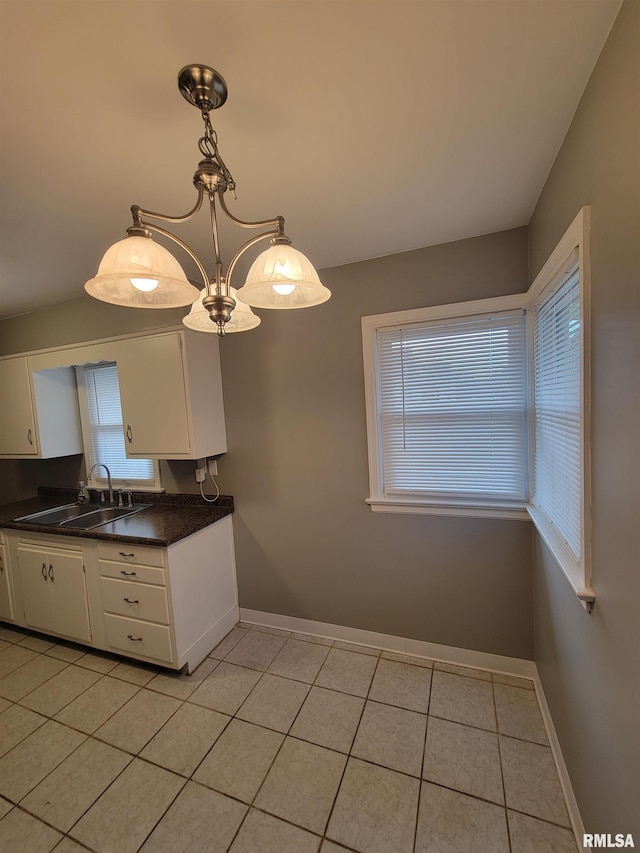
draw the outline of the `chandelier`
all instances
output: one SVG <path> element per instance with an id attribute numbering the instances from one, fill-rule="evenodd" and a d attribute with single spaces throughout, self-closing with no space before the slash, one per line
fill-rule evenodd
<path id="1" fill-rule="evenodd" d="M 291 309 L 315 306 L 330 298 L 330 291 L 322 285 L 314 268 L 306 256 L 294 249 L 285 233 L 283 216 L 252 222 L 241 221 L 231 213 L 226 204 L 225 193 L 230 190 L 235 197 L 236 184 L 219 151 L 216 131 L 211 124 L 210 113 L 224 104 L 227 98 L 227 86 L 222 76 L 214 69 L 201 65 L 188 65 L 178 75 L 179 90 L 186 100 L 200 110 L 204 123 L 204 134 L 199 140 L 198 145 L 202 158 L 192 179 L 198 195 L 194 207 L 183 216 L 169 216 L 132 205 L 133 225 L 127 229 L 127 237 L 111 246 L 104 255 L 95 277 L 86 282 L 85 289 L 92 297 L 116 305 L 141 308 L 174 308 L 192 304 L 191 312 L 182 320 L 186 326 L 197 331 L 215 332 L 219 335 L 253 328 L 261 322 L 250 308 Z M 190 221 L 201 209 L 206 199 L 209 205 L 215 267 L 213 275 L 209 276 L 203 263 L 187 244 L 168 230 L 148 220 L 158 220 L 165 223 L 182 223 Z M 218 230 L 218 208 L 238 227 L 250 229 L 267 229 L 247 240 L 238 250 L 224 269 L 221 257 Z M 153 233 L 159 234 L 181 247 L 196 265 L 204 285 L 201 291 L 188 280 L 181 266 L 171 253 L 151 238 Z M 256 258 L 240 291 L 230 285 L 238 260 L 253 246 L 268 239 L 272 245 Z"/>

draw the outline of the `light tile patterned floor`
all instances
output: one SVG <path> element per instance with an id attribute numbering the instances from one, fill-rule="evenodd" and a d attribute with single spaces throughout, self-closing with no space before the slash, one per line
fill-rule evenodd
<path id="1" fill-rule="evenodd" d="M 532 682 L 342 643 L 245 625 L 236 626 L 192 676 L 181 676 L 0 625 L 0 849 L 12 853 L 71 853 L 85 849 L 123 853 L 346 853 L 576 853 L 577 849 Z"/>

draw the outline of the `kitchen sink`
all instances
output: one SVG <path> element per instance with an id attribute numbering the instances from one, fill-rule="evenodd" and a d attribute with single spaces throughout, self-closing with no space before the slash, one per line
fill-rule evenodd
<path id="1" fill-rule="evenodd" d="M 136 513 L 151 506 L 150 504 L 135 504 L 129 507 L 105 506 L 98 504 L 69 504 L 14 519 L 16 521 L 29 524 L 60 527 L 87 530 Z"/>
<path id="2" fill-rule="evenodd" d="M 99 504 L 70 504 L 42 511 L 22 517 L 14 519 L 14 521 L 48 525 L 56 525 L 85 514 L 101 507 Z"/>
<path id="3" fill-rule="evenodd" d="M 86 530 L 132 515 L 152 505 L 148 504 L 137 504 L 130 507 L 118 507 L 114 506 L 104 507 L 94 510 L 77 517 L 61 522 L 60 526 L 67 528 Z"/>

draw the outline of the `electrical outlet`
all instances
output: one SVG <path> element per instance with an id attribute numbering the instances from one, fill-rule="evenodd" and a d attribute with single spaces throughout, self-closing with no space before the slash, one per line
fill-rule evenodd
<path id="1" fill-rule="evenodd" d="M 213 458 L 207 459 L 208 469 L 208 473 L 212 476 L 218 475 L 218 470 L 217 459 Z"/>

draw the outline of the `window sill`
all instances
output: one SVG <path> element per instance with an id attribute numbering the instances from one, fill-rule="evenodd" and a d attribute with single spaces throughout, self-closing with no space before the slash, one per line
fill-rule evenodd
<path id="1" fill-rule="evenodd" d="M 372 498 L 367 498 L 365 501 L 373 512 L 379 512 L 409 514 L 417 514 L 485 518 L 496 518 L 518 520 L 531 520 L 525 506 L 509 505 L 504 504 L 482 505 L 463 503 L 458 504 L 432 503 Z"/>
<path id="2" fill-rule="evenodd" d="M 112 486 L 113 492 L 120 491 L 144 492 L 157 494 L 166 492 L 165 487 L 159 486 L 149 486 L 141 484 L 131 484 L 113 481 Z M 105 492 L 109 489 L 107 481 L 102 482 L 98 481 L 91 481 L 87 483 L 87 489 Z"/>
<path id="3" fill-rule="evenodd" d="M 585 568 L 581 562 L 577 560 L 563 540 L 541 510 L 532 503 L 527 506 L 527 511 L 537 530 L 577 596 L 587 612 L 591 612 L 595 599 L 595 595 L 586 576 Z"/>

